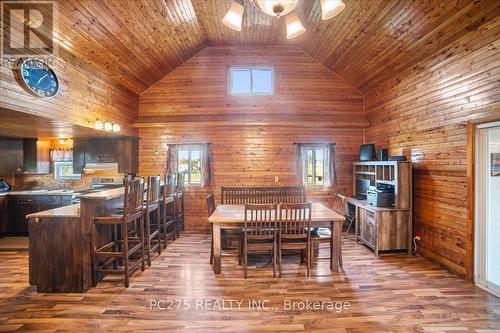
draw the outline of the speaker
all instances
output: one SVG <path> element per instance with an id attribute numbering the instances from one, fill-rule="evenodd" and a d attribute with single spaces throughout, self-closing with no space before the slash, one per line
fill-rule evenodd
<path id="1" fill-rule="evenodd" d="M 380 149 L 379 152 L 379 156 L 378 160 L 381 161 L 388 161 L 388 149 Z"/>

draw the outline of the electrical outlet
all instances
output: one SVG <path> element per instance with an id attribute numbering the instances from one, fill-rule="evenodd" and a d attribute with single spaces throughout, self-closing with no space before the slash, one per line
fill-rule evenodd
<path id="1" fill-rule="evenodd" d="M 420 236 L 415 236 L 415 240 L 418 241 L 422 240 L 421 239 Z"/>
<path id="2" fill-rule="evenodd" d="M 277 184 L 279 181 L 279 177 L 277 176 L 275 176 L 274 180 Z"/>

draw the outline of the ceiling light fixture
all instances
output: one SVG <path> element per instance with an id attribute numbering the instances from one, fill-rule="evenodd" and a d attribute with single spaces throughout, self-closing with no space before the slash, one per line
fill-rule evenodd
<path id="1" fill-rule="evenodd" d="M 121 129 L 119 125 L 120 124 L 115 123 L 113 124 L 112 125 L 112 131 L 115 132 L 119 132 Z"/>
<path id="2" fill-rule="evenodd" d="M 267 15 L 274 17 L 285 17 L 287 35 L 287 39 L 291 39 L 301 35 L 306 31 L 296 12 L 291 12 L 294 10 L 300 5 L 303 0 L 249 0 L 253 5 Z M 242 22 L 244 11 L 244 5 L 239 0 L 232 3 L 222 20 L 222 23 L 231 29 L 238 31 L 241 31 Z M 345 7 L 345 5 L 342 0 L 320 0 L 322 15 L 322 20 L 327 20 L 339 14 Z"/>
<path id="3" fill-rule="evenodd" d="M 320 0 L 322 14 L 322 18 L 323 20 L 327 20 L 337 15 L 344 10 L 345 6 L 345 5 L 342 0 Z"/>
<path id="4" fill-rule="evenodd" d="M 241 31 L 241 26 L 243 17 L 244 9 L 243 5 L 238 2 L 233 2 L 230 7 L 226 14 L 222 20 L 222 23 L 228 27 L 232 29 L 237 31 Z"/>
<path id="5" fill-rule="evenodd" d="M 94 124 L 94 127 L 99 130 L 102 130 L 104 127 L 104 125 L 102 121 L 98 120 L 96 120 Z"/>
<path id="6" fill-rule="evenodd" d="M 296 8 L 300 1 L 301 0 L 250 0 L 254 5 L 263 12 L 268 15 L 277 17 L 284 16 L 288 14 Z"/>
<path id="7" fill-rule="evenodd" d="M 287 35 L 287 39 L 291 39 L 301 35 L 302 34 L 306 31 L 306 30 L 302 24 L 297 14 L 295 12 L 290 14 L 285 17 Z"/>
<path id="8" fill-rule="evenodd" d="M 112 131 L 113 128 L 112 123 L 108 122 L 105 122 L 104 125 L 104 130 L 107 131 Z"/>

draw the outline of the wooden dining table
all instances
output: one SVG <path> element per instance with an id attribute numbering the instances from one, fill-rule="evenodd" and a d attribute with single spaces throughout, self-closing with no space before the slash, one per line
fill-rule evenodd
<path id="1" fill-rule="evenodd" d="M 245 213 L 245 205 L 222 204 L 217 206 L 215 211 L 211 215 L 208 220 L 212 225 L 214 252 L 213 270 L 216 274 L 220 274 L 222 270 L 221 259 L 221 229 L 241 229 L 244 227 Z M 335 272 L 339 271 L 341 251 L 341 228 L 345 218 L 331 209 L 320 203 L 313 203 L 311 215 L 311 227 L 326 227 L 332 229 L 330 244 L 330 269 Z"/>

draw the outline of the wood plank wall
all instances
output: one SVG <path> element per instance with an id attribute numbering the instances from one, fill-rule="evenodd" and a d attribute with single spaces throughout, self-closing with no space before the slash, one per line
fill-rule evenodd
<path id="1" fill-rule="evenodd" d="M 208 47 L 179 67 L 140 96 L 139 117 L 178 115 L 225 115 L 230 119 L 233 115 L 252 114 L 297 114 L 341 116 L 351 115 L 354 119 L 363 118 L 363 96 L 337 76 L 295 47 L 271 47 Z M 297 185 L 295 158 L 296 154 L 294 142 L 337 142 L 338 188 L 309 191 L 309 198 L 328 203 L 334 192 L 350 193 L 352 184 L 352 162 L 357 158 L 359 146 L 363 139 L 363 129 L 358 125 L 351 127 L 331 127 L 307 128 L 298 122 L 290 127 L 271 123 L 261 126 L 229 126 L 183 125 L 178 123 L 172 126 L 140 128 L 140 174 L 158 174 L 162 172 L 168 143 L 193 142 L 208 142 L 212 143 L 214 183 L 213 188 L 201 189 L 195 187 L 186 189 L 186 228 L 193 230 L 207 229 L 205 199 L 207 194 L 213 191 L 219 201 L 221 186 L 282 185 Z M 229 65 L 259 64 L 275 66 L 276 82 L 276 94 L 271 97 L 252 98 L 226 96 L 226 73 Z M 279 184 L 274 183 L 275 176 L 279 176 Z"/>
<path id="2" fill-rule="evenodd" d="M 423 234 L 418 251 L 423 255 L 438 262 L 461 275 L 466 275 L 468 268 L 466 262 L 466 238 L 471 237 L 466 230 L 466 206 L 467 194 L 466 169 L 467 121 L 489 116 L 500 116 L 500 59 L 499 46 L 500 20 L 496 19 L 487 22 L 440 52 L 409 69 L 401 75 L 379 86 L 366 94 L 366 112 L 372 126 L 367 130 L 367 142 L 375 143 L 380 147 L 388 147 L 392 155 L 403 154 L 412 159 L 414 171 L 414 229 Z"/>
<path id="3" fill-rule="evenodd" d="M 38 98 L 30 95 L 17 83 L 11 66 L 5 60 L 0 69 L 0 107 L 7 109 L 33 114 L 81 126 L 92 127 L 97 118 L 118 123 L 121 127 L 121 135 L 137 136 L 137 130 L 131 126 L 137 116 L 138 108 L 138 95 L 125 88 L 116 81 L 85 62 L 75 57 L 61 47 L 58 58 L 53 59 L 52 67 L 59 76 L 61 90 L 54 98 Z"/>

